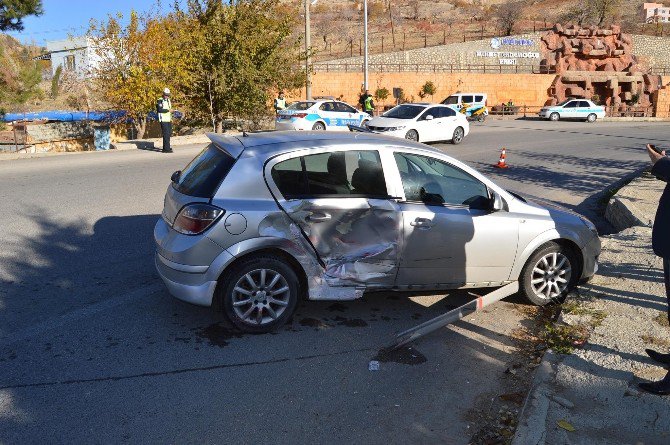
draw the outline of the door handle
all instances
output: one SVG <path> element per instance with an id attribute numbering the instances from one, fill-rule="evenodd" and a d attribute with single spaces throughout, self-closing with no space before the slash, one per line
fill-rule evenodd
<path id="1" fill-rule="evenodd" d="M 327 213 L 319 213 L 315 214 L 312 214 L 307 216 L 305 219 L 308 222 L 317 223 L 326 221 L 331 219 L 331 215 Z"/>
<path id="2" fill-rule="evenodd" d="M 409 224 L 411 225 L 411 226 L 420 228 L 429 229 L 433 226 L 432 222 L 433 221 L 427 218 L 417 218 Z"/>

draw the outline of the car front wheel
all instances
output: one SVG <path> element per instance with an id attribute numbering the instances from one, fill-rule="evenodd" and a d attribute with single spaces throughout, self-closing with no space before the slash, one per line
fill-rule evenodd
<path id="1" fill-rule="evenodd" d="M 578 263 L 572 251 L 554 242 L 550 242 L 541 247 L 527 262 L 522 271 L 520 278 L 521 293 L 532 303 L 539 306 L 545 306 L 551 303 L 562 303 L 568 294 L 576 285 L 579 273 L 578 268 Z"/>
<path id="2" fill-rule="evenodd" d="M 236 265 L 227 273 L 222 282 L 218 296 L 225 315 L 241 331 L 252 333 L 264 333 L 272 331 L 284 325 L 294 312 L 298 299 L 299 282 L 296 274 L 292 268 L 284 262 L 274 257 L 264 256 L 259 256 L 247 259 Z"/>
<path id="3" fill-rule="evenodd" d="M 592 123 L 596 122 L 597 118 L 596 114 L 592 114 L 594 113 L 587 115 L 587 122 Z"/>
<path id="4" fill-rule="evenodd" d="M 464 129 L 461 127 L 457 127 L 454 131 L 451 142 L 455 145 L 457 145 L 461 143 L 464 137 Z"/>
<path id="5" fill-rule="evenodd" d="M 412 129 L 407 132 L 405 136 L 406 139 L 419 142 L 419 136 L 417 131 Z"/>
<path id="6" fill-rule="evenodd" d="M 560 120 L 560 115 L 557 113 L 555 112 L 550 114 L 550 120 L 552 121 L 556 121 Z"/>
<path id="7" fill-rule="evenodd" d="M 325 124 L 324 124 L 321 122 L 317 122 L 313 125 L 312 130 L 315 131 L 322 131 L 326 130 Z"/>

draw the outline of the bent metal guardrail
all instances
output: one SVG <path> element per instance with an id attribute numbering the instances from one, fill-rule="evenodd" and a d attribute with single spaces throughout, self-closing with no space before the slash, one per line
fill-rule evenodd
<path id="1" fill-rule="evenodd" d="M 368 65 L 368 70 L 374 72 L 419 72 L 452 73 L 507 73 L 511 74 L 520 73 L 547 74 L 555 74 L 556 72 L 554 68 L 543 65 L 506 65 L 484 64 L 470 64 L 466 65 L 458 64 L 405 63 L 372 63 Z M 313 71 L 318 72 L 362 72 L 364 68 L 364 64 L 356 63 L 324 62 L 313 63 Z"/>

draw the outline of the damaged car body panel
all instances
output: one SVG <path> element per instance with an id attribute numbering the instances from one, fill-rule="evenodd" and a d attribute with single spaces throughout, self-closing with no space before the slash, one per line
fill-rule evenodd
<path id="1" fill-rule="evenodd" d="M 390 197 L 381 164 L 379 152 L 368 147 L 364 150 L 350 149 L 338 152 L 335 146 L 305 154 L 293 154 L 281 156 L 268 162 L 265 168 L 265 178 L 272 193 L 291 224 L 291 236 L 301 235 L 306 242 L 303 247 L 312 254 L 321 269 L 315 271 L 314 260 L 309 264 L 314 285 L 310 285 L 310 299 L 346 299 L 357 298 L 362 295 L 361 289 L 392 288 L 398 271 L 402 220 L 398 203 Z"/>

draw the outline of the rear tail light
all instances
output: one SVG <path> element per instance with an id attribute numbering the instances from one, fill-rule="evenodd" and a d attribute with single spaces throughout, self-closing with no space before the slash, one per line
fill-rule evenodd
<path id="1" fill-rule="evenodd" d="M 208 204 L 198 203 L 185 205 L 179 212 L 174 222 L 173 227 L 177 232 L 187 235 L 196 235 L 202 233 L 207 229 L 226 212 L 217 207 Z"/>
<path id="2" fill-rule="evenodd" d="M 301 118 L 305 118 L 307 115 L 307 113 L 296 113 L 292 115 L 292 117 Z"/>

